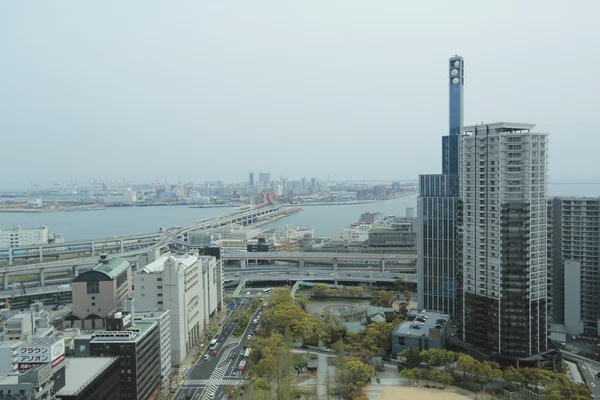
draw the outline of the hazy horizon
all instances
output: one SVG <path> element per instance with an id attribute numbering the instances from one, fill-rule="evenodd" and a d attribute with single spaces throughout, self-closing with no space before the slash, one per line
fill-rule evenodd
<path id="1" fill-rule="evenodd" d="M 411 3 L 384 0 L 374 3 L 352 1 L 161 2 L 152 0 L 121 2 L 3 2 L 0 6 L 0 45 L 3 51 L 0 67 L 0 127 L 4 140 L 4 173 L 0 179 L 0 189 L 58 182 L 102 180 L 145 182 L 166 178 L 170 181 L 246 181 L 249 172 L 270 172 L 272 179 L 317 176 L 320 180 L 404 179 L 417 179 L 418 174 L 441 172 L 441 136 L 448 133 L 447 59 L 457 53 L 465 59 L 465 125 L 505 121 L 537 124 L 536 131 L 550 133 L 550 182 L 600 182 L 595 162 L 600 136 L 595 135 L 600 86 L 595 67 L 600 58 L 596 46 L 600 36 L 595 19 L 600 7 L 596 2 L 499 1 L 487 2 L 470 1 Z"/>

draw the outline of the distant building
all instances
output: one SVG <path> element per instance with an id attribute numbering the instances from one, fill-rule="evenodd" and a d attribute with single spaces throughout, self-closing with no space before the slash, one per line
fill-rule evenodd
<path id="1" fill-rule="evenodd" d="M 421 310 L 411 309 L 408 314 L 406 320 L 396 326 L 392 334 L 392 353 L 395 355 L 406 349 L 414 349 L 420 351 L 432 349 L 443 349 L 445 346 L 445 331 L 449 316 L 436 312 Z"/>
<path id="2" fill-rule="evenodd" d="M 411 223 L 399 223 L 392 227 L 374 227 L 370 230 L 367 244 L 369 248 L 396 249 L 416 249 L 416 234 Z"/>
<path id="3" fill-rule="evenodd" d="M 261 237 L 262 238 L 258 238 L 258 240 L 256 243 L 252 243 L 247 245 L 247 252 L 272 252 L 275 250 L 273 241 L 269 241 L 265 238 Z"/>
<path id="4" fill-rule="evenodd" d="M 114 356 L 112 357 L 68 357 L 65 364 L 65 384 L 56 394 L 56 398 L 60 400 L 87 400 L 92 399 L 113 400 L 117 400 L 121 399 L 121 387 L 120 366 L 119 357 Z"/>
<path id="5" fill-rule="evenodd" d="M 139 269 L 134 277 L 135 296 L 135 307 L 144 310 L 170 310 L 171 342 L 171 363 L 180 363 L 186 356 L 203 338 L 203 334 L 211 316 L 219 309 L 220 295 L 218 280 L 222 280 L 222 274 L 215 257 L 207 256 L 197 256 L 188 254 L 180 257 L 169 255 L 162 256 L 155 261 Z"/>
<path id="6" fill-rule="evenodd" d="M 18 348 L 22 342 L 20 341 L 0 341 L 0 376 L 12 373 L 18 373 Z"/>
<path id="7" fill-rule="evenodd" d="M 360 221 L 362 223 L 366 223 L 373 224 L 384 217 L 384 215 L 378 212 L 373 213 L 369 212 L 364 212 L 366 213 L 361 214 Z"/>
<path id="8" fill-rule="evenodd" d="M 27 201 L 27 208 L 31 208 L 35 209 L 40 208 L 42 207 L 43 203 L 42 199 L 38 198 L 36 199 L 31 199 Z"/>
<path id="9" fill-rule="evenodd" d="M 4 336 L 5 340 L 14 341 L 27 341 L 32 336 L 35 331 L 35 323 L 33 314 L 28 312 L 21 312 L 11 317 L 7 320 L 3 321 Z"/>
<path id="10" fill-rule="evenodd" d="M 111 194 L 103 197 L 103 203 L 108 205 L 111 204 L 122 204 L 129 205 L 135 203 L 137 200 L 137 195 L 135 191 L 128 189 L 129 190 L 119 193 Z"/>
<path id="11" fill-rule="evenodd" d="M 104 327 L 104 320 L 110 312 L 122 305 L 125 299 L 132 295 L 132 271 L 130 263 L 126 260 L 118 257 L 110 258 L 104 253 L 100 258 L 100 262 L 89 271 L 82 273 L 73 280 L 72 285 L 73 312 L 64 319 L 71 322 L 71 327 L 79 327 L 83 329 L 96 329 Z"/>
<path id="12" fill-rule="evenodd" d="M 271 181 L 270 177 L 270 173 L 259 173 L 259 182 L 262 183 L 263 187 L 270 187 L 270 181 Z"/>
<path id="13" fill-rule="evenodd" d="M 32 246 L 44 245 L 49 243 L 49 234 L 47 226 L 42 226 L 41 228 L 27 229 L 23 229 L 20 225 L 16 225 L 12 230 L 0 230 L 0 248 L 14 248 Z"/>
<path id="14" fill-rule="evenodd" d="M 566 335 L 582 335 L 590 337 L 599 337 L 600 313 L 598 306 L 600 299 L 600 284 L 598 258 L 600 251 L 600 198 L 570 197 L 557 197 L 548 200 L 548 227 L 549 235 L 548 246 L 549 250 L 548 267 L 551 271 L 552 323 L 565 325 Z"/>
<path id="15" fill-rule="evenodd" d="M 251 172 L 249 174 L 249 184 L 250 186 L 254 186 L 254 174 L 255 173 Z"/>

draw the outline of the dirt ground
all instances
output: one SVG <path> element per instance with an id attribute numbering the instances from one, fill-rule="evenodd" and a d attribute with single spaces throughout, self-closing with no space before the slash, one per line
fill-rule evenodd
<path id="1" fill-rule="evenodd" d="M 394 400 L 402 398 L 410 399 L 413 398 L 417 398 L 420 400 L 464 400 L 468 398 L 475 398 L 475 394 L 467 395 L 468 392 L 454 387 L 447 387 L 443 390 L 439 389 L 432 389 L 414 386 L 386 386 L 383 393 L 379 394 L 379 400 Z M 486 399 L 490 396 L 479 394 L 478 399 Z"/>

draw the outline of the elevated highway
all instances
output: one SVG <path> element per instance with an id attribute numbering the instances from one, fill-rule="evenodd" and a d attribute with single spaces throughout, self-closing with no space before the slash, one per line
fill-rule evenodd
<path id="1" fill-rule="evenodd" d="M 248 262 L 253 260 L 270 261 L 274 261 L 297 262 L 300 268 L 304 268 L 305 262 L 324 262 L 333 263 L 333 270 L 338 270 L 340 264 L 356 264 L 360 265 L 379 264 L 383 273 L 386 269 L 386 265 L 395 264 L 414 264 L 416 261 L 416 255 L 406 254 L 384 254 L 362 253 L 338 253 L 316 252 L 247 252 L 228 250 L 224 250 L 224 260 L 229 261 L 239 261 L 242 269 L 247 268 Z"/>
<path id="2" fill-rule="evenodd" d="M 54 243 L 41 246 L 26 246 L 8 249 L 0 249 L 0 262 L 5 261 L 9 266 L 14 265 L 16 261 L 24 261 L 24 263 L 34 260 L 41 264 L 46 260 L 51 259 L 81 258 L 90 257 L 103 253 L 127 255 L 131 254 L 136 255 L 143 253 L 151 249 L 160 249 L 171 244 L 180 245 L 189 245 L 189 236 L 191 232 L 219 227 L 235 223 L 243 225 L 257 224 L 287 215 L 294 212 L 291 209 L 278 206 L 260 206 L 249 209 L 238 210 L 233 213 L 199 221 L 192 225 L 132 236 L 113 237 L 104 239 Z"/>

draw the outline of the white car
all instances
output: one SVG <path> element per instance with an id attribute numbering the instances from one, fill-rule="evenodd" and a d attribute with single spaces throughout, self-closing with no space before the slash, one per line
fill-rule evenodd
<path id="1" fill-rule="evenodd" d="M 252 336 L 250 333 L 247 337 L 248 341 L 249 340 L 253 337 Z"/>
<path id="2" fill-rule="evenodd" d="M 321 350 L 325 352 L 329 352 L 329 349 L 326 347 L 322 347 Z"/>
<path id="3" fill-rule="evenodd" d="M 208 355 L 210 354 L 205 354 L 203 357 L 204 360 L 208 360 L 210 356 Z"/>

